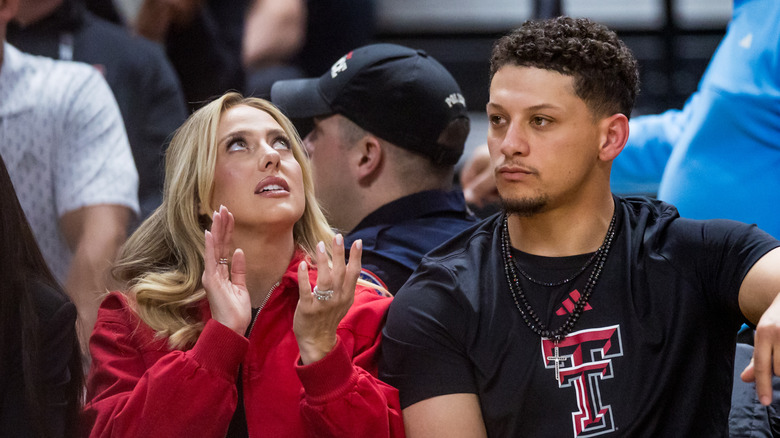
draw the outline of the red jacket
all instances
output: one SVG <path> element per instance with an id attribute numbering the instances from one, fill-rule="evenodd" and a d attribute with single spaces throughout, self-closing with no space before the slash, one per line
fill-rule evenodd
<path id="1" fill-rule="evenodd" d="M 293 258 L 280 284 L 259 314 L 248 339 L 211 319 L 208 310 L 204 311 L 205 327 L 193 348 L 187 351 L 169 350 L 165 339 L 154 339 L 154 334 L 128 306 L 125 296 L 115 291 L 103 301 L 90 342 L 92 364 L 88 378 L 88 401 L 83 417 L 91 436 L 162 437 L 224 437 L 237 405 L 237 376 L 241 363 L 245 410 L 250 437 L 292 437 L 315 436 L 354 437 L 404 437 L 404 432 L 397 390 L 377 379 L 377 355 L 385 313 L 392 299 L 379 296 L 372 289 L 359 287 L 352 307 L 339 325 L 337 346 L 325 358 L 306 366 L 298 365 L 299 350 L 292 328 L 293 315 L 298 301 L 297 267 L 303 255 L 299 251 Z M 316 272 L 313 268 L 309 273 L 312 285 L 316 283 Z"/>

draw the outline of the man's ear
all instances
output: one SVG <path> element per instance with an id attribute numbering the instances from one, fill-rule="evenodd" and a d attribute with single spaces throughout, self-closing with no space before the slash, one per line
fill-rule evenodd
<path id="1" fill-rule="evenodd" d="M 379 139 L 370 134 L 363 137 L 355 148 L 358 154 L 356 158 L 357 162 L 357 172 L 358 180 L 361 185 L 370 185 L 380 174 L 382 169 L 385 165 L 385 151 L 382 144 Z"/>
<path id="2" fill-rule="evenodd" d="M 602 161 L 611 161 L 615 159 L 623 149 L 627 141 L 629 133 L 629 126 L 628 119 L 623 113 L 617 113 L 600 121 L 601 135 L 599 157 Z"/>
<path id="3" fill-rule="evenodd" d="M 3 29 L 2 35 L 4 40 L 5 32 L 4 32 L 6 24 L 10 22 L 16 15 L 18 11 L 19 0 L 0 0 L 0 25 Z"/>

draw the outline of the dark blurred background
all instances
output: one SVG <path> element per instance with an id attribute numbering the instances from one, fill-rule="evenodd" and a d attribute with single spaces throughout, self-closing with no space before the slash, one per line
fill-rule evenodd
<path id="1" fill-rule="evenodd" d="M 588 17 L 613 28 L 633 51 L 640 64 L 641 88 L 634 115 L 657 113 L 670 108 L 680 108 L 697 86 L 699 80 L 724 33 L 732 12 L 732 0 L 376 0 L 378 18 L 377 39 L 423 49 L 443 63 L 455 76 L 461 85 L 473 118 L 473 132 L 468 147 L 485 139 L 483 111 L 488 98 L 488 61 L 493 41 L 526 19 L 561 14 Z"/>

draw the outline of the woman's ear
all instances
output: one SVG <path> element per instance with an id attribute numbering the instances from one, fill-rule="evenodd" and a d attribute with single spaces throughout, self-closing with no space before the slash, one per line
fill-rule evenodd
<path id="1" fill-rule="evenodd" d="M 629 133 L 629 126 L 628 119 L 623 113 L 617 113 L 600 121 L 600 125 L 602 134 L 600 146 L 599 158 L 603 161 L 612 161 L 618 156 L 623 149 L 627 141 Z"/>

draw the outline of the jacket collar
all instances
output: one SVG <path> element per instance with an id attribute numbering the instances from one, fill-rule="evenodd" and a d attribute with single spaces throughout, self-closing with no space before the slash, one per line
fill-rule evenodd
<path id="1" fill-rule="evenodd" d="M 429 190 L 405 196 L 385 204 L 368 215 L 349 233 L 352 234 L 359 230 L 378 225 L 388 225 L 398 223 L 412 219 L 445 212 L 452 212 L 470 214 L 461 191 L 457 190 L 446 191 L 438 190 Z"/>

